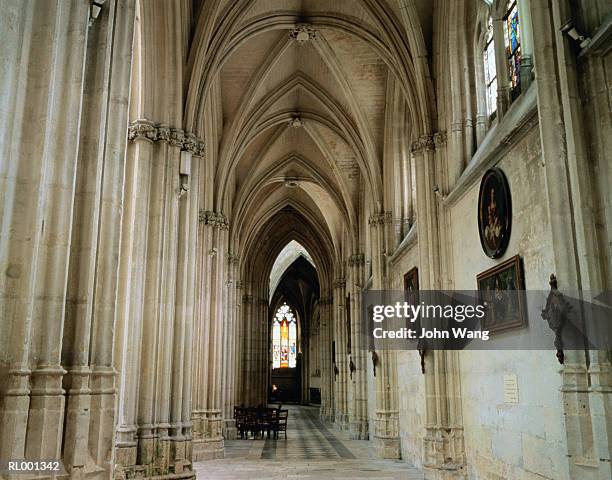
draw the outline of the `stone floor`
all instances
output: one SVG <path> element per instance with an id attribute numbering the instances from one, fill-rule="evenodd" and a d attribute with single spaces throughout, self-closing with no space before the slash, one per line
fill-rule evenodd
<path id="1" fill-rule="evenodd" d="M 322 422 L 318 416 L 318 408 L 301 406 L 289 406 L 289 418 L 287 430 L 287 439 L 232 440 L 226 442 L 226 454 L 224 459 L 199 462 L 195 464 L 198 479 L 247 479 L 251 480 L 288 479 L 350 479 L 361 478 L 387 480 L 399 479 L 408 480 L 422 480 L 423 474 L 402 461 L 382 460 L 375 457 L 370 442 L 349 440 L 345 434 Z"/>

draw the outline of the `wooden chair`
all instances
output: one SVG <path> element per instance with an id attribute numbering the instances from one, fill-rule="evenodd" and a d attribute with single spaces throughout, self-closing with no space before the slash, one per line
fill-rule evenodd
<path id="1" fill-rule="evenodd" d="M 278 438 L 279 433 L 282 432 L 286 440 L 287 436 L 287 432 L 288 410 L 281 410 L 283 409 L 277 411 L 276 423 L 275 428 L 275 438 Z"/>

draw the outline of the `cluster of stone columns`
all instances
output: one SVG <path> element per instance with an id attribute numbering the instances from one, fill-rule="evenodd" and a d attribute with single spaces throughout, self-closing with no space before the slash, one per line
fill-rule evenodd
<path id="1" fill-rule="evenodd" d="M 111 468 L 116 390 L 116 373 L 113 360 L 113 345 L 123 179 L 134 11 L 134 2 L 109 2 L 100 16 L 91 11 L 89 2 L 4 2 L 1 23 L 5 45 L 2 63 L 1 89 L 0 220 L 0 332 L 0 363 L 0 459 L 61 459 L 61 468 L 69 474 L 108 478 Z"/>
<path id="2" fill-rule="evenodd" d="M 191 465 L 191 349 L 196 271 L 195 267 L 198 212 L 197 208 L 198 188 L 198 170 L 203 149 L 203 142 L 178 128 L 172 128 L 146 120 L 137 120 L 129 124 L 125 194 L 119 275 L 117 329 L 119 341 L 115 345 L 116 360 L 120 370 L 120 395 L 118 413 L 115 458 L 117 479 L 136 475 L 149 476 L 170 474 L 185 477 L 193 476 Z"/>

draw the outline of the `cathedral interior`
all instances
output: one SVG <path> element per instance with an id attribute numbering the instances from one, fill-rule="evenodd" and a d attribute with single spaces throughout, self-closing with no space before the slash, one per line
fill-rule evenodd
<path id="1" fill-rule="evenodd" d="M 12 478 L 7 461 L 57 461 L 59 471 L 19 472 L 19 478 L 132 479 L 329 478 L 601 480 L 612 479 L 612 357 L 610 348 L 511 350 L 501 346 L 533 328 L 549 328 L 540 313 L 492 329 L 490 350 L 376 350 L 363 341 L 363 292 L 386 290 L 474 290 L 489 282 L 520 290 L 612 290 L 612 2 L 605 0 L 0 0 L 0 431 L 0 475 Z M 237 410 L 280 403 L 288 412 L 286 437 L 243 438 Z"/>

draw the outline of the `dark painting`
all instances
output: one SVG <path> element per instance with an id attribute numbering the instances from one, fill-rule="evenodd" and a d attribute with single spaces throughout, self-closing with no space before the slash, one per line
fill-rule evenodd
<path id="1" fill-rule="evenodd" d="M 510 190 L 504 173 L 499 168 L 493 168 L 486 172 L 481 182 L 478 206 L 478 222 L 481 245 L 486 255 L 492 258 L 498 258 L 505 252 L 509 242 L 511 229 L 511 218 L 512 214 Z"/>
<path id="2" fill-rule="evenodd" d="M 516 256 L 478 275 L 477 279 L 480 301 L 487 303 L 487 311 L 482 323 L 482 329 L 487 330 L 491 333 L 499 332 L 526 326 L 524 287 L 522 264 L 520 257 Z"/>

